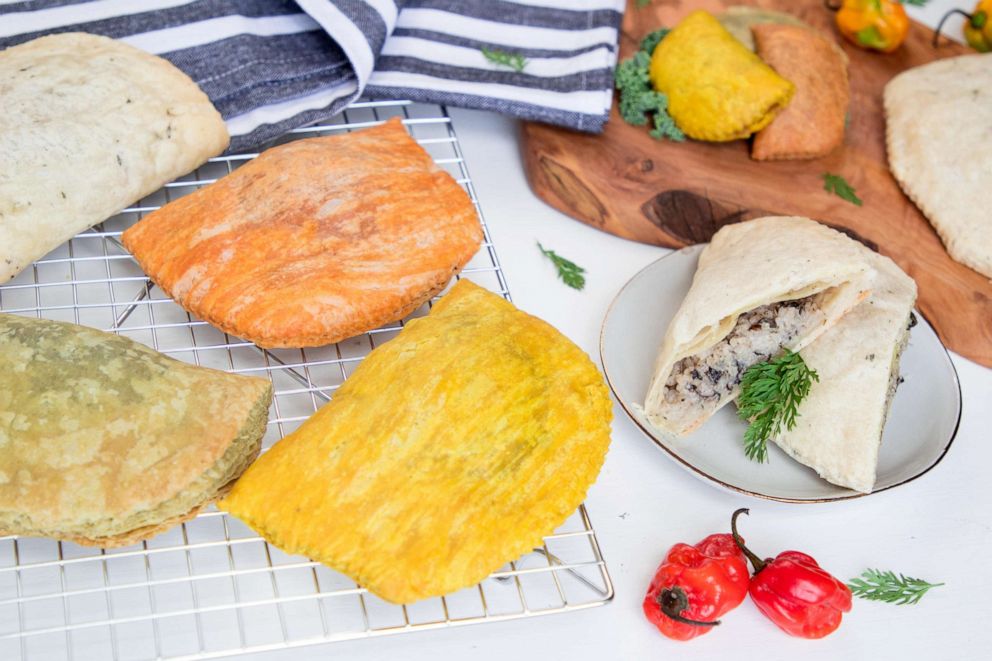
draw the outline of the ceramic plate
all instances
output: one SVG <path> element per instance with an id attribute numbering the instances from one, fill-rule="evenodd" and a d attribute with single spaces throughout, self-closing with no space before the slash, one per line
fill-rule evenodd
<path id="1" fill-rule="evenodd" d="M 609 308 L 601 333 L 601 356 L 606 377 L 619 402 L 635 424 L 680 465 L 702 479 L 735 492 L 785 502 L 823 502 L 847 499 L 866 495 L 822 481 L 813 470 L 799 464 L 770 442 L 768 463 L 761 464 L 747 460 L 741 448 L 745 424 L 738 420 L 733 404 L 725 406 L 696 432 L 682 439 L 671 439 L 655 431 L 639 411 L 652 374 L 656 352 L 668 325 L 689 288 L 702 246 L 694 246 L 671 254 L 647 266 L 626 284 Z M 957 430 L 961 408 L 960 386 L 953 364 L 931 325 L 916 311 L 919 322 L 911 331 L 910 342 L 901 359 L 901 373 L 904 379 L 894 398 L 882 440 L 875 493 L 910 482 L 935 466 L 949 449 Z"/>

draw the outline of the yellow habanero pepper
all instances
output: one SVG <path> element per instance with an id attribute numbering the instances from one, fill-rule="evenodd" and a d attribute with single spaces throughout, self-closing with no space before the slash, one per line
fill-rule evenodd
<path id="1" fill-rule="evenodd" d="M 906 37 L 909 27 L 909 19 L 901 3 L 896 0 L 844 0 L 835 14 L 836 25 L 843 36 L 860 47 L 888 53 L 898 48 Z"/>
<path id="2" fill-rule="evenodd" d="M 992 0 L 980 0 L 971 14 L 958 9 L 951 10 L 941 19 L 934 36 L 934 46 L 936 47 L 942 27 L 948 18 L 955 14 L 959 14 L 966 18 L 963 28 L 963 34 L 968 45 L 980 52 L 984 53 L 992 51 Z"/>

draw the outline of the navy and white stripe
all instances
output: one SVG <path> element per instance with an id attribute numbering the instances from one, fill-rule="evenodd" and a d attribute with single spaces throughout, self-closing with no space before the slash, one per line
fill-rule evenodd
<path id="1" fill-rule="evenodd" d="M 496 111 L 534 120 L 560 124 L 581 130 L 599 131 L 606 120 L 612 99 L 612 73 L 615 65 L 618 28 L 625 2 L 612 0 L 407 0 L 364 92 L 371 97 L 400 97 Z M 522 73 L 489 62 L 482 54 L 482 47 L 521 55 L 528 61 Z"/>
<path id="2" fill-rule="evenodd" d="M 0 0 L 0 49 L 57 31 L 84 31 L 114 37 L 169 59 L 198 83 L 225 118 L 232 136 L 232 151 L 248 150 L 297 126 L 334 115 L 359 96 L 399 98 L 485 109 L 589 131 L 601 130 L 612 101 L 612 73 L 624 0 L 231 0 Z M 488 61 L 482 54 L 483 47 L 518 54 L 528 59 L 521 73 Z"/>

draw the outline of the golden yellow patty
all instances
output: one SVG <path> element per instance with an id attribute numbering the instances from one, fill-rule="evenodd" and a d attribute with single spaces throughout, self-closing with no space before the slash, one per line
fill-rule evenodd
<path id="1" fill-rule="evenodd" d="M 793 85 L 779 75 L 736 39 L 711 15 L 704 11 L 695 11 L 689 15 L 661 41 L 653 53 L 649 73 L 654 88 L 668 96 L 668 110 L 675 122 L 689 137 L 709 141 L 727 141 L 744 138 L 765 127 L 789 101 L 794 91 Z"/>
<path id="2" fill-rule="evenodd" d="M 424 318 L 411 321 L 395 339 L 374 350 L 321 410 L 265 454 L 243 476 L 220 505 L 286 552 L 306 555 L 344 573 L 389 602 L 406 603 L 468 587 L 536 546 L 575 510 L 599 472 L 609 444 L 611 404 L 600 373 L 585 354 L 550 325 L 520 311 L 500 297 L 462 280 Z"/>

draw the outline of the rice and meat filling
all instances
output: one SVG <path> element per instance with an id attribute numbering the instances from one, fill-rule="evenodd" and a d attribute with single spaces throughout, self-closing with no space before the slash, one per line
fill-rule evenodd
<path id="1" fill-rule="evenodd" d="M 667 404 L 689 403 L 694 404 L 706 399 L 718 403 L 738 386 L 745 371 L 753 365 L 771 359 L 796 337 L 824 321 L 825 315 L 816 302 L 817 294 L 805 298 L 764 305 L 740 315 L 733 329 L 721 342 L 702 353 L 684 358 L 675 364 L 666 384 L 665 399 Z"/>

